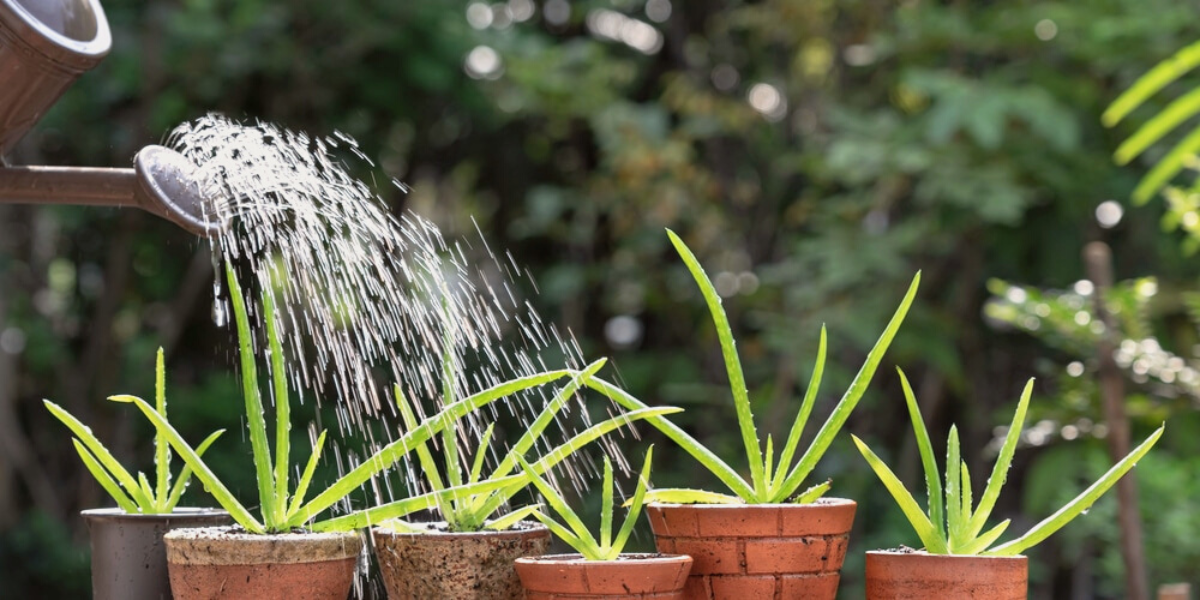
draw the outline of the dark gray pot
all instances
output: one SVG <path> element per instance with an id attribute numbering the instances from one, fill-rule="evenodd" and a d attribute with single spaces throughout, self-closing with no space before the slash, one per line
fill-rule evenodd
<path id="1" fill-rule="evenodd" d="M 176 508 L 173 513 L 159 515 L 129 514 L 118 508 L 85 510 L 81 513 L 89 527 L 92 552 L 92 580 L 94 600 L 155 600 L 172 598 L 170 588 L 163 536 L 169 530 L 188 527 L 226 526 L 232 522 L 225 510 L 194 508 Z"/>

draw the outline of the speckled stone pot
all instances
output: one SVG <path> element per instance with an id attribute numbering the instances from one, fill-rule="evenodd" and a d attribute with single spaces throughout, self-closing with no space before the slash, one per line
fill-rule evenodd
<path id="1" fill-rule="evenodd" d="M 528 600 L 581 600 L 585 599 L 608 600 L 632 599 L 659 600 L 684 600 L 684 589 L 693 561 L 692 557 L 683 555 L 643 554 L 622 554 L 619 559 L 611 561 L 586 561 L 578 554 L 518 558 L 515 564 Z"/>
<path id="2" fill-rule="evenodd" d="M 89 528 L 92 552 L 92 583 L 94 600 L 124 600 L 132 598 L 151 600 L 170 599 L 171 595 L 163 536 L 170 530 L 180 528 L 226 525 L 232 522 L 225 510 L 202 508 L 176 508 L 172 513 L 157 515 L 124 512 L 118 508 L 84 510 L 81 514 Z"/>
<path id="3" fill-rule="evenodd" d="M 917 598 L 970 598 L 976 600 L 1023 600 L 1027 598 L 1028 578 L 1028 562 L 1026 556 L 996 557 L 934 555 L 921 552 L 873 551 L 866 554 L 866 599 L 871 600 L 895 600 Z"/>
<path id="4" fill-rule="evenodd" d="M 695 560 L 686 589 L 686 600 L 806 599 L 834 600 L 856 508 L 854 501 L 830 498 L 812 504 L 736 505 L 689 505 L 652 503 L 646 507 L 659 552 L 691 555 Z"/>
<path id="5" fill-rule="evenodd" d="M 388 595 L 390 599 L 467 600 L 522 600 L 524 594 L 513 563 L 519 557 L 544 555 L 550 543 L 550 532 L 544 525 L 522 522 L 514 529 L 494 532 L 452 533 L 435 529 L 420 533 L 399 533 L 387 528 L 372 528 L 375 552 Z"/>
<path id="6" fill-rule="evenodd" d="M 362 541 L 357 533 L 291 533 L 267 535 L 248 534 L 240 529 L 222 528 L 177 529 L 165 535 L 172 592 L 177 600 L 243 599 L 268 600 L 344 600 L 349 594 Z"/>

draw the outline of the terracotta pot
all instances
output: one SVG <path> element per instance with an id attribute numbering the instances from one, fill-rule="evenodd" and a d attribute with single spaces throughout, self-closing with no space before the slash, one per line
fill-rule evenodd
<path id="1" fill-rule="evenodd" d="M 873 551 L 866 554 L 866 599 L 872 600 L 919 598 L 971 598 L 975 600 L 1023 600 L 1027 598 L 1028 562 L 1026 556 L 1000 557 L 933 555 L 923 552 Z"/>
<path id="2" fill-rule="evenodd" d="M 166 555 L 163 539 L 165 533 L 176 528 L 224 525 L 232 521 L 225 510 L 200 508 L 177 508 L 170 514 L 155 515 L 125 512 L 118 508 L 85 510 L 81 513 L 89 528 L 92 553 L 92 576 L 93 598 L 97 600 L 122 600 L 132 598 L 154 600 L 171 598 Z"/>
<path id="3" fill-rule="evenodd" d="M 686 589 L 688 600 L 727 600 L 804 598 L 816 600 L 835 598 L 856 507 L 856 502 L 843 499 L 823 499 L 813 504 L 735 505 L 689 505 L 652 503 L 646 507 L 659 552 L 691 555 L 695 562 Z"/>
<path id="4" fill-rule="evenodd" d="M 266 535 L 249 534 L 238 528 L 178 529 L 165 535 L 172 592 L 178 600 L 229 598 L 242 598 L 291 600 L 310 599 L 344 600 L 349 594 L 362 541 L 357 533 L 290 533 Z"/>
<path id="5" fill-rule="evenodd" d="M 624 554 L 616 561 L 587 561 L 577 554 L 539 556 L 516 559 L 515 565 L 528 600 L 629 599 L 684 600 L 683 590 L 694 559 L 685 555 L 641 554 Z"/>
<path id="6" fill-rule="evenodd" d="M 467 533 L 453 533 L 436 529 L 419 533 L 399 533 L 387 528 L 373 527 L 372 534 L 378 563 L 389 599 L 438 599 L 521 600 L 524 594 L 513 563 L 519 557 L 544 555 L 550 543 L 550 532 L 544 525 L 522 522 L 510 530 Z"/>

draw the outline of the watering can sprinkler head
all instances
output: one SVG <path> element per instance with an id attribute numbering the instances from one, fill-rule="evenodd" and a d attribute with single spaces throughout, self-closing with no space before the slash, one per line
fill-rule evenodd
<path id="1" fill-rule="evenodd" d="M 111 48 L 111 34 L 99 0 L 0 0 L 0 166 L 5 156 L 78 77 L 101 61 Z M 204 211 L 204 199 L 195 176 L 196 166 L 183 155 L 161 146 L 147 146 L 135 156 L 135 169 L 112 169 L 57 167 L 16 167 L 0 168 L 0 203 L 75 204 L 109 206 L 135 206 L 165 218 L 198 235 L 210 237 L 223 229 L 223 224 Z"/>

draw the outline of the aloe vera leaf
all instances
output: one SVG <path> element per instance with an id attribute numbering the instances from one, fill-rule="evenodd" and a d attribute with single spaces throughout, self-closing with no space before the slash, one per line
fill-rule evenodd
<path id="1" fill-rule="evenodd" d="M 947 515 L 947 525 L 949 553 L 954 554 L 962 542 L 969 525 L 964 518 L 962 513 L 961 468 L 961 454 L 959 437 L 956 426 L 952 425 L 949 433 L 946 463 L 946 479 L 945 496 Z"/>
<path id="2" fill-rule="evenodd" d="M 650 502 L 684 504 L 740 504 L 747 503 L 741 497 L 702 490 L 682 488 L 662 488 L 648 491 L 646 501 Z"/>
<path id="3" fill-rule="evenodd" d="M 272 475 L 271 455 L 267 437 L 264 412 L 257 380 L 257 369 L 245 302 L 240 285 L 230 263 L 226 262 L 225 267 L 232 305 L 236 323 L 242 371 L 243 394 L 260 498 L 262 515 L 269 529 L 276 515 L 274 481 Z"/>
<path id="4" fill-rule="evenodd" d="M 266 533 L 265 529 L 233 495 L 208 467 L 181 435 L 148 404 L 139 398 L 126 395 L 110 396 L 111 401 L 135 404 L 159 431 L 163 432 L 171 446 L 192 469 L 195 477 L 200 480 L 219 505 L 223 507 L 237 523 L 251 533 Z"/>
<path id="5" fill-rule="evenodd" d="M 442 491 L 447 487 L 442 481 L 438 466 L 426 442 L 422 441 L 414 444 L 414 449 L 417 454 L 422 473 L 426 478 L 434 492 Z M 415 414 L 399 384 L 395 384 L 394 388 L 397 404 L 403 420 L 405 428 L 411 430 L 416 428 L 419 424 Z M 457 526 L 454 511 L 448 503 L 443 503 L 439 495 L 438 511 L 447 520 L 447 524 L 453 531 Z"/>
<path id="6" fill-rule="evenodd" d="M 653 444 L 647 450 L 643 467 L 638 477 L 638 482 L 628 512 L 615 540 L 608 548 L 611 557 L 614 558 L 622 552 L 628 540 L 644 506 L 644 500 L 649 483 L 653 451 Z"/>
<path id="7" fill-rule="evenodd" d="M 764 463 L 764 476 L 767 482 L 773 482 L 773 470 L 774 466 L 773 461 L 774 457 L 773 438 L 771 434 L 768 434 L 766 443 Z"/>
<path id="8" fill-rule="evenodd" d="M 139 512 L 139 507 L 127 494 L 122 491 L 120 486 L 77 438 L 71 439 L 82 461 L 93 476 L 117 503 L 119 507 L 127 513 L 134 514 Z"/>
<path id="9" fill-rule="evenodd" d="M 155 503 L 161 507 L 167 503 L 170 475 L 169 465 L 170 461 L 169 445 L 156 431 L 155 440 L 156 490 L 153 496 Z M 166 419 L 164 350 L 160 347 L 157 352 L 156 363 L 156 410 Z"/>
<path id="10" fill-rule="evenodd" d="M 493 421 L 485 430 L 478 443 L 476 452 L 469 476 L 469 482 L 474 483 L 479 481 L 482 475 L 482 471 L 487 455 L 487 449 L 489 445 L 494 431 L 495 424 Z"/>
<path id="11" fill-rule="evenodd" d="M 546 453 L 531 465 L 536 473 L 543 473 L 556 465 L 587 444 L 598 439 L 609 432 L 634 421 L 674 413 L 682 412 L 682 409 L 671 407 L 659 407 L 631 411 L 605 420 L 592 426 Z M 481 510 L 482 515 L 491 515 L 506 501 L 526 486 L 527 481 L 522 480 L 497 492 L 490 497 Z M 488 480 L 497 478 L 494 473 Z"/>
<path id="12" fill-rule="evenodd" d="M 929 508 L 929 518 L 936 528 L 939 538 L 946 539 L 946 520 L 944 508 L 944 501 L 940 474 L 928 432 L 924 424 L 917 400 L 903 371 L 897 368 L 900 377 L 908 409 L 924 470 Z"/>
<path id="13" fill-rule="evenodd" d="M 143 494 L 144 495 L 151 500 L 150 507 L 157 511 L 159 509 L 154 492 L 144 472 L 139 471 L 137 478 L 140 488 Z"/>
<path id="14" fill-rule="evenodd" d="M 1126 164 L 1186 120 L 1200 112 L 1200 89 L 1195 89 L 1175 100 L 1138 129 L 1135 133 L 1119 145 L 1114 154 L 1114 161 L 1120 165 Z"/>
<path id="15" fill-rule="evenodd" d="M 816 362 L 797 417 L 790 431 L 778 464 L 771 486 L 772 494 L 777 495 L 787 474 L 808 419 L 815 404 L 816 395 L 819 391 L 826 359 L 827 343 L 826 327 L 822 324 Z"/>
<path id="16" fill-rule="evenodd" d="M 993 528 L 967 543 L 958 553 L 964 555 L 978 555 L 989 547 L 1004 533 L 1011 521 L 1006 519 Z"/>
<path id="17" fill-rule="evenodd" d="M 972 485 L 967 463 L 964 459 L 961 463 L 960 471 L 961 479 L 960 487 L 962 503 L 960 516 L 964 523 L 968 524 L 966 529 L 963 534 L 963 544 L 974 538 L 969 529 L 969 525 L 972 517 Z"/>
<path id="18" fill-rule="evenodd" d="M 295 523 L 291 522 L 301 507 L 323 450 L 326 437 L 326 431 L 322 430 L 312 450 L 308 461 L 298 483 L 286 516 L 290 526 L 297 526 L 301 523 Z"/>
<path id="19" fill-rule="evenodd" d="M 517 458 L 525 455 L 537 440 L 541 439 L 543 432 L 570 398 L 606 364 L 606 359 L 600 359 L 588 365 L 581 371 L 574 374 L 571 378 L 546 405 L 525 432 L 509 450 L 493 472 L 493 476 L 507 476 L 518 467 Z"/>
<path id="20" fill-rule="evenodd" d="M 1034 379 L 1030 379 L 1024 388 L 1012 421 L 984 492 L 980 499 L 978 507 L 971 519 L 969 534 L 973 538 L 982 530 L 991 513 L 1004 485 L 1018 444 L 1033 390 Z"/>
<path id="21" fill-rule="evenodd" d="M 1165 430 L 1164 424 L 1124 458 L 1115 465 L 1098 480 L 1069 503 L 1036 525 L 1023 536 L 1000 546 L 986 555 L 1005 556 L 1016 555 L 1037 544 L 1064 526 L 1077 516 L 1085 511 L 1137 463 L 1157 442 Z"/>
<path id="22" fill-rule="evenodd" d="M 187 486 L 187 483 L 192 476 L 192 469 L 189 465 L 185 464 L 179 476 L 171 490 L 165 508 L 165 512 L 171 512 L 178 503 Z M 202 457 L 205 452 L 226 430 L 220 429 L 209 435 L 196 449 L 197 456 Z M 169 444 L 165 438 L 164 443 Z"/>
<path id="23" fill-rule="evenodd" d="M 489 520 L 484 523 L 483 529 L 494 531 L 502 531 L 510 528 L 527 517 L 532 515 L 543 506 L 540 504 L 534 504 L 512 511 L 501 517 L 493 520 Z"/>
<path id="24" fill-rule="evenodd" d="M 88 449 L 97 460 L 122 486 L 136 505 L 147 507 L 152 505 L 152 499 L 147 497 L 131 474 L 120 464 L 94 435 L 89 428 L 60 406 L 48 400 L 42 400 L 48 411 L 67 427 Z"/>
<path id="25" fill-rule="evenodd" d="M 752 501 L 755 497 L 754 489 L 733 469 L 700 442 L 667 419 L 659 417 L 645 419 L 653 426 L 691 455 L 703 466 L 711 472 L 727 486 L 731 492 L 745 502 Z M 586 385 L 594 390 L 603 394 L 624 408 L 632 410 L 649 408 L 647 405 L 622 389 L 598 377 L 592 377 L 587 380 Z"/>
<path id="26" fill-rule="evenodd" d="M 831 489 L 831 481 L 827 481 L 812 487 L 798 495 L 793 502 L 796 504 L 811 504 L 821 497 Z"/>
<path id="27" fill-rule="evenodd" d="M 932 554 L 948 554 L 947 541 L 938 536 L 938 532 L 927 516 L 921 509 L 913 497 L 885 463 L 880 459 L 857 436 L 851 435 L 853 440 L 861 453 L 893 497 L 925 546 L 926 551 Z"/>
<path id="28" fill-rule="evenodd" d="M 581 554 L 587 560 L 604 560 L 603 554 L 595 543 L 581 537 L 539 510 L 533 513 L 535 518 L 551 530 L 554 535 Z"/>
<path id="29" fill-rule="evenodd" d="M 273 521 L 282 522 L 287 520 L 289 484 L 290 452 L 290 405 L 282 347 L 276 321 L 276 307 L 273 292 L 269 286 L 264 286 L 262 301 L 264 309 L 263 319 L 265 323 L 270 357 L 270 363 L 276 412 L 276 455 L 274 467 L 274 482 L 275 496 Z"/>
<path id="30" fill-rule="evenodd" d="M 593 554 L 600 555 L 600 549 L 599 545 L 577 513 L 573 510 L 557 490 L 552 487 L 541 475 L 533 471 L 532 467 L 522 458 L 518 458 L 519 462 L 530 481 L 534 485 L 550 507 L 564 522 L 580 541 L 591 550 Z M 611 473 L 611 462 L 605 456 L 605 467 Z M 581 548 L 580 553 L 587 555 Z M 543 514 L 539 510 L 537 514 Z"/>
<path id="31" fill-rule="evenodd" d="M 755 496 L 760 498 L 766 495 L 768 484 L 764 472 L 764 462 L 742 368 L 729 322 L 720 298 L 710 280 L 694 255 L 682 240 L 671 230 L 667 228 L 667 234 L 701 291 L 716 328 L 732 392 L 738 424 L 747 455 Z"/>
<path id="32" fill-rule="evenodd" d="M 599 531 L 599 544 L 602 549 L 607 549 L 611 547 L 612 541 L 613 507 L 613 472 L 610 459 L 606 455 L 604 462 L 601 508 L 601 519 Z"/>
<path id="33" fill-rule="evenodd" d="M 793 495 L 815 467 L 865 392 L 886 351 L 896 334 L 915 298 L 920 283 L 921 273 L 917 271 L 904 298 L 852 382 L 849 388 L 820 429 L 812 442 L 773 497 L 769 502 L 781 502 Z"/>
<path id="34" fill-rule="evenodd" d="M 575 373 L 569 370 L 558 370 L 522 377 L 489 388 L 458 401 L 422 422 L 420 426 L 408 432 L 399 439 L 385 446 L 336 481 L 302 508 L 298 514 L 302 523 L 345 497 L 376 474 L 393 465 L 414 448 L 415 444 L 425 441 L 440 431 L 447 418 L 456 419 L 489 403 L 522 390 L 538 386 Z"/>
<path id="35" fill-rule="evenodd" d="M 1161 62 L 1141 77 L 1127 90 L 1118 97 L 1103 113 L 1101 119 L 1104 125 L 1110 127 L 1117 123 L 1156 93 L 1200 64 L 1200 41 L 1182 49 L 1170 58 Z"/>
<path id="36" fill-rule="evenodd" d="M 347 531 L 367 527 L 385 520 L 404 517 L 418 511 L 436 508 L 438 503 L 437 496 L 443 496 L 447 499 L 466 497 L 476 494 L 483 494 L 519 483 L 523 484 L 529 480 L 524 473 L 462 486 L 461 488 L 448 488 L 440 492 L 432 492 L 384 504 L 344 515 L 311 523 L 310 529 L 316 532 L 335 531 Z M 318 513 L 306 506 L 292 519 L 292 523 L 303 523 L 308 521 L 308 515 Z"/>

